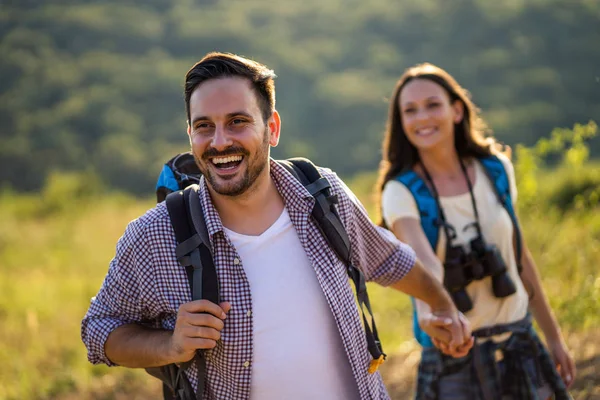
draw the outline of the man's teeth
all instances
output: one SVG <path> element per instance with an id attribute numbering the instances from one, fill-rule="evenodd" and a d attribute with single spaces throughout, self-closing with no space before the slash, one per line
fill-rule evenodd
<path id="1" fill-rule="evenodd" d="M 231 156 L 227 157 L 213 158 L 212 161 L 215 164 L 221 164 L 233 162 L 237 162 L 242 160 L 242 156 Z"/>

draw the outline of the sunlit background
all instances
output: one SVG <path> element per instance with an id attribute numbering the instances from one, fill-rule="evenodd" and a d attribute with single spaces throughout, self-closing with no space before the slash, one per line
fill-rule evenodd
<path id="1" fill-rule="evenodd" d="M 372 195 L 390 94 L 403 70 L 419 62 L 432 62 L 449 71 L 469 91 L 498 138 L 513 147 L 519 187 L 520 211 L 524 232 L 542 273 L 544 285 L 578 362 L 579 374 L 573 393 L 577 399 L 600 398 L 600 279 L 597 271 L 600 264 L 600 146 L 594 121 L 600 121 L 600 0 L 307 0 L 301 1 L 225 0 L 8 0 L 0 1 L 0 399 L 160 399 L 158 384 L 139 371 L 89 366 L 79 335 L 79 323 L 106 272 L 115 244 L 128 222 L 152 206 L 156 179 L 164 161 L 188 147 L 182 91 L 185 72 L 207 52 L 216 50 L 237 53 L 266 64 L 277 72 L 277 107 L 283 118 L 281 145 L 273 151 L 275 157 L 305 156 L 338 172 L 358 194 L 375 220 L 378 213 Z M 410 304 L 405 296 L 373 286 L 374 306 L 389 360 L 383 374 L 394 399 L 410 397 L 419 352 L 410 335 Z"/>

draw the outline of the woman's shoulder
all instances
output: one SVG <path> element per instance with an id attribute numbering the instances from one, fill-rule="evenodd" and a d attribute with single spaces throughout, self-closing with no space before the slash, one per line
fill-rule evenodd
<path id="1" fill-rule="evenodd" d="M 513 168 L 511 159 L 510 154 L 510 153 L 507 154 L 502 152 L 499 152 L 494 154 L 494 156 L 498 158 L 501 161 L 505 168 L 509 168 L 511 169 Z"/>
<path id="2" fill-rule="evenodd" d="M 512 162 L 510 158 L 510 152 L 496 152 L 491 156 L 500 161 L 507 176 L 509 183 L 510 193 L 512 198 L 513 204 L 516 202 L 517 194 L 517 188 L 516 183 L 515 170 Z M 481 162 L 479 168 L 483 169 L 486 167 Z"/>
<path id="3" fill-rule="evenodd" d="M 502 165 L 505 170 L 509 176 L 514 174 L 514 167 L 510 157 L 510 153 L 502 152 L 495 152 L 488 156 L 480 157 L 482 156 L 475 157 L 473 158 L 478 160 L 481 168 L 485 168 L 485 160 L 490 160 L 497 159 Z"/>
<path id="4" fill-rule="evenodd" d="M 392 179 L 386 183 L 383 189 L 381 197 L 381 202 L 383 217 L 388 226 L 392 226 L 396 219 L 406 216 L 416 217 L 418 214 L 416 202 L 411 192 L 407 186 L 396 179 Z"/>
<path id="5" fill-rule="evenodd" d="M 406 188 L 406 187 L 397 177 L 392 179 L 391 179 L 385 183 L 383 190 L 385 191 L 388 190 L 393 190 L 393 188 Z"/>
<path id="6" fill-rule="evenodd" d="M 386 182 L 383 188 L 382 196 L 386 196 L 393 195 L 394 197 L 399 196 L 410 195 L 410 190 L 407 186 L 407 183 L 405 178 L 414 175 L 414 171 L 406 171 L 393 178 Z"/>

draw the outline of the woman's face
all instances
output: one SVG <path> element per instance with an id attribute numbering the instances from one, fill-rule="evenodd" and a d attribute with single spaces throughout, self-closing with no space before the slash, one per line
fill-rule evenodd
<path id="1" fill-rule="evenodd" d="M 399 107 L 403 128 L 409 141 L 420 151 L 426 151 L 445 146 L 454 147 L 454 124 L 460 122 L 463 117 L 463 104 L 458 100 L 452 103 L 448 94 L 444 88 L 431 80 L 417 78 L 406 84 L 399 95 Z"/>

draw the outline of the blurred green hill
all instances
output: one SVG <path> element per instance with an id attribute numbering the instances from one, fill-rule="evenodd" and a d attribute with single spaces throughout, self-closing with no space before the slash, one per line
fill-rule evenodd
<path id="1" fill-rule="evenodd" d="M 0 0 L 0 185 L 28 191 L 40 189 L 53 170 L 85 171 L 107 186 L 138 194 L 149 193 L 162 163 L 173 153 L 187 148 L 182 90 L 183 77 L 188 68 L 209 50 L 237 52 L 267 64 L 278 73 L 278 107 L 283 117 L 282 144 L 273 152 L 275 157 L 304 155 L 347 176 L 376 167 L 380 156 L 380 143 L 393 84 L 405 68 L 423 61 L 436 63 L 451 72 L 470 91 L 502 142 L 532 144 L 556 126 L 568 126 L 600 116 L 600 2 L 593 0 L 515 0 L 499 2 L 489 0 L 370 0 L 287 1 L 97 0 Z M 600 149 L 597 142 L 591 146 L 592 155 Z"/>

